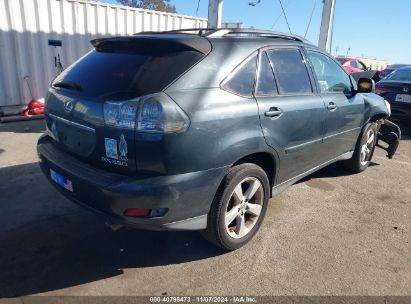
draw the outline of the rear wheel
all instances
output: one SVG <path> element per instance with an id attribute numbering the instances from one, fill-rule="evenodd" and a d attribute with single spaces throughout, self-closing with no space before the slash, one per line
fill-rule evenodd
<path id="1" fill-rule="evenodd" d="M 201 233 L 205 238 L 220 247 L 227 250 L 234 250 L 246 244 L 257 232 L 262 222 L 266 211 L 270 193 L 268 177 L 262 168 L 256 165 L 255 164 L 241 164 L 230 169 L 220 186 L 213 201 L 208 217 L 207 229 Z"/>
<path id="2" fill-rule="evenodd" d="M 358 141 L 354 152 L 353 157 L 345 162 L 345 167 L 351 171 L 357 173 L 364 171 L 368 167 L 372 157 L 377 139 L 377 123 L 368 123 L 364 128 Z"/>

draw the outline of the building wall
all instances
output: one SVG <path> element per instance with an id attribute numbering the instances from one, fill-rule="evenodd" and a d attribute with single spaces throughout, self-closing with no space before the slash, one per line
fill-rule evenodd
<path id="1" fill-rule="evenodd" d="M 142 31 L 159 31 L 186 28 L 208 27 L 206 19 L 121 6 L 81 0 L 0 0 L 0 107 L 27 104 L 32 98 L 26 82 L 32 82 L 34 99 L 44 98 L 47 93 L 48 85 L 56 75 L 56 69 L 54 65 L 54 56 L 59 52 L 64 69 L 86 53 L 92 48 L 89 41 L 95 37 L 118 35 L 130 35 Z M 48 39 L 62 40 L 63 44 L 61 48 L 48 47 Z"/>
<path id="2" fill-rule="evenodd" d="M 378 70 L 380 71 L 386 68 L 387 66 L 387 62 L 383 60 L 373 59 L 364 58 L 360 58 L 364 63 L 367 67 L 371 67 L 372 70 Z"/>

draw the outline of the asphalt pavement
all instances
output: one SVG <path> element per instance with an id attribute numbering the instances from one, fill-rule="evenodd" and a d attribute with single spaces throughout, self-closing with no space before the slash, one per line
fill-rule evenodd
<path id="1" fill-rule="evenodd" d="M 310 176 L 271 200 L 262 228 L 250 243 L 235 252 L 225 253 L 207 242 L 196 232 L 154 232 L 134 230 L 110 231 L 98 218 L 67 200 L 56 191 L 43 176 L 38 166 L 35 145 L 38 138 L 44 130 L 43 121 L 0 124 L 0 297 L 37 295 L 291 295 L 411 295 L 411 137 L 405 136 L 394 159 L 388 160 L 382 150 L 377 150 L 370 167 L 363 173 L 354 175 L 347 172 L 337 163 Z"/>

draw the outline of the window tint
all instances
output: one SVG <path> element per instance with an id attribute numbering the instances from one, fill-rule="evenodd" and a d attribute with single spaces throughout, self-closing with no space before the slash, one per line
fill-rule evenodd
<path id="1" fill-rule="evenodd" d="M 278 90 L 280 94 L 304 94 L 311 93 L 312 89 L 307 69 L 302 56 L 298 49 L 275 49 L 267 52 L 269 58 L 273 66 L 277 82 Z"/>
<path id="2" fill-rule="evenodd" d="M 257 95 L 272 95 L 277 94 L 277 89 L 273 72 L 271 65 L 267 56 L 266 52 L 262 52 L 264 53 L 261 53 L 261 58 L 260 62 L 258 82 L 257 89 Z"/>
<path id="3" fill-rule="evenodd" d="M 367 68 L 362 62 L 358 61 L 358 68 L 363 70 L 367 70 Z"/>
<path id="4" fill-rule="evenodd" d="M 411 69 L 399 69 L 389 74 L 389 75 L 385 78 L 390 80 L 405 81 L 411 81 Z"/>
<path id="5" fill-rule="evenodd" d="M 358 68 L 357 63 L 356 61 L 351 61 L 350 64 L 350 66 L 354 68 Z"/>
<path id="6" fill-rule="evenodd" d="M 345 63 L 346 60 L 343 58 L 336 58 L 336 59 L 341 65 Z"/>
<path id="7" fill-rule="evenodd" d="M 351 82 L 349 77 L 340 66 L 327 56 L 320 53 L 312 51 L 307 52 L 315 73 L 317 77 L 319 88 L 322 93 L 332 92 L 336 92 L 347 93 L 351 92 L 352 88 Z"/>
<path id="8" fill-rule="evenodd" d="M 169 84 L 189 68 L 201 59 L 204 55 L 195 51 L 153 50 L 146 52 L 133 52 L 126 50 L 112 49 L 108 51 L 94 50 L 85 56 L 61 73 L 53 83 L 62 82 L 73 83 L 79 88 L 78 93 L 83 96 L 97 98 L 104 100 L 122 100 L 140 96 L 161 91 Z"/>
<path id="9" fill-rule="evenodd" d="M 250 59 L 230 76 L 223 86 L 225 90 L 244 96 L 251 97 L 253 93 L 256 71 L 257 59 L 256 55 Z"/>

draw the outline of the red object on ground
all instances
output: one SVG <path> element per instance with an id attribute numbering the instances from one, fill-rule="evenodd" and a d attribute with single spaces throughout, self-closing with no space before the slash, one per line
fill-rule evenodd
<path id="1" fill-rule="evenodd" d="M 31 100 L 27 107 L 22 113 L 23 116 L 39 115 L 44 114 L 44 103 L 41 102 L 36 100 Z"/>

